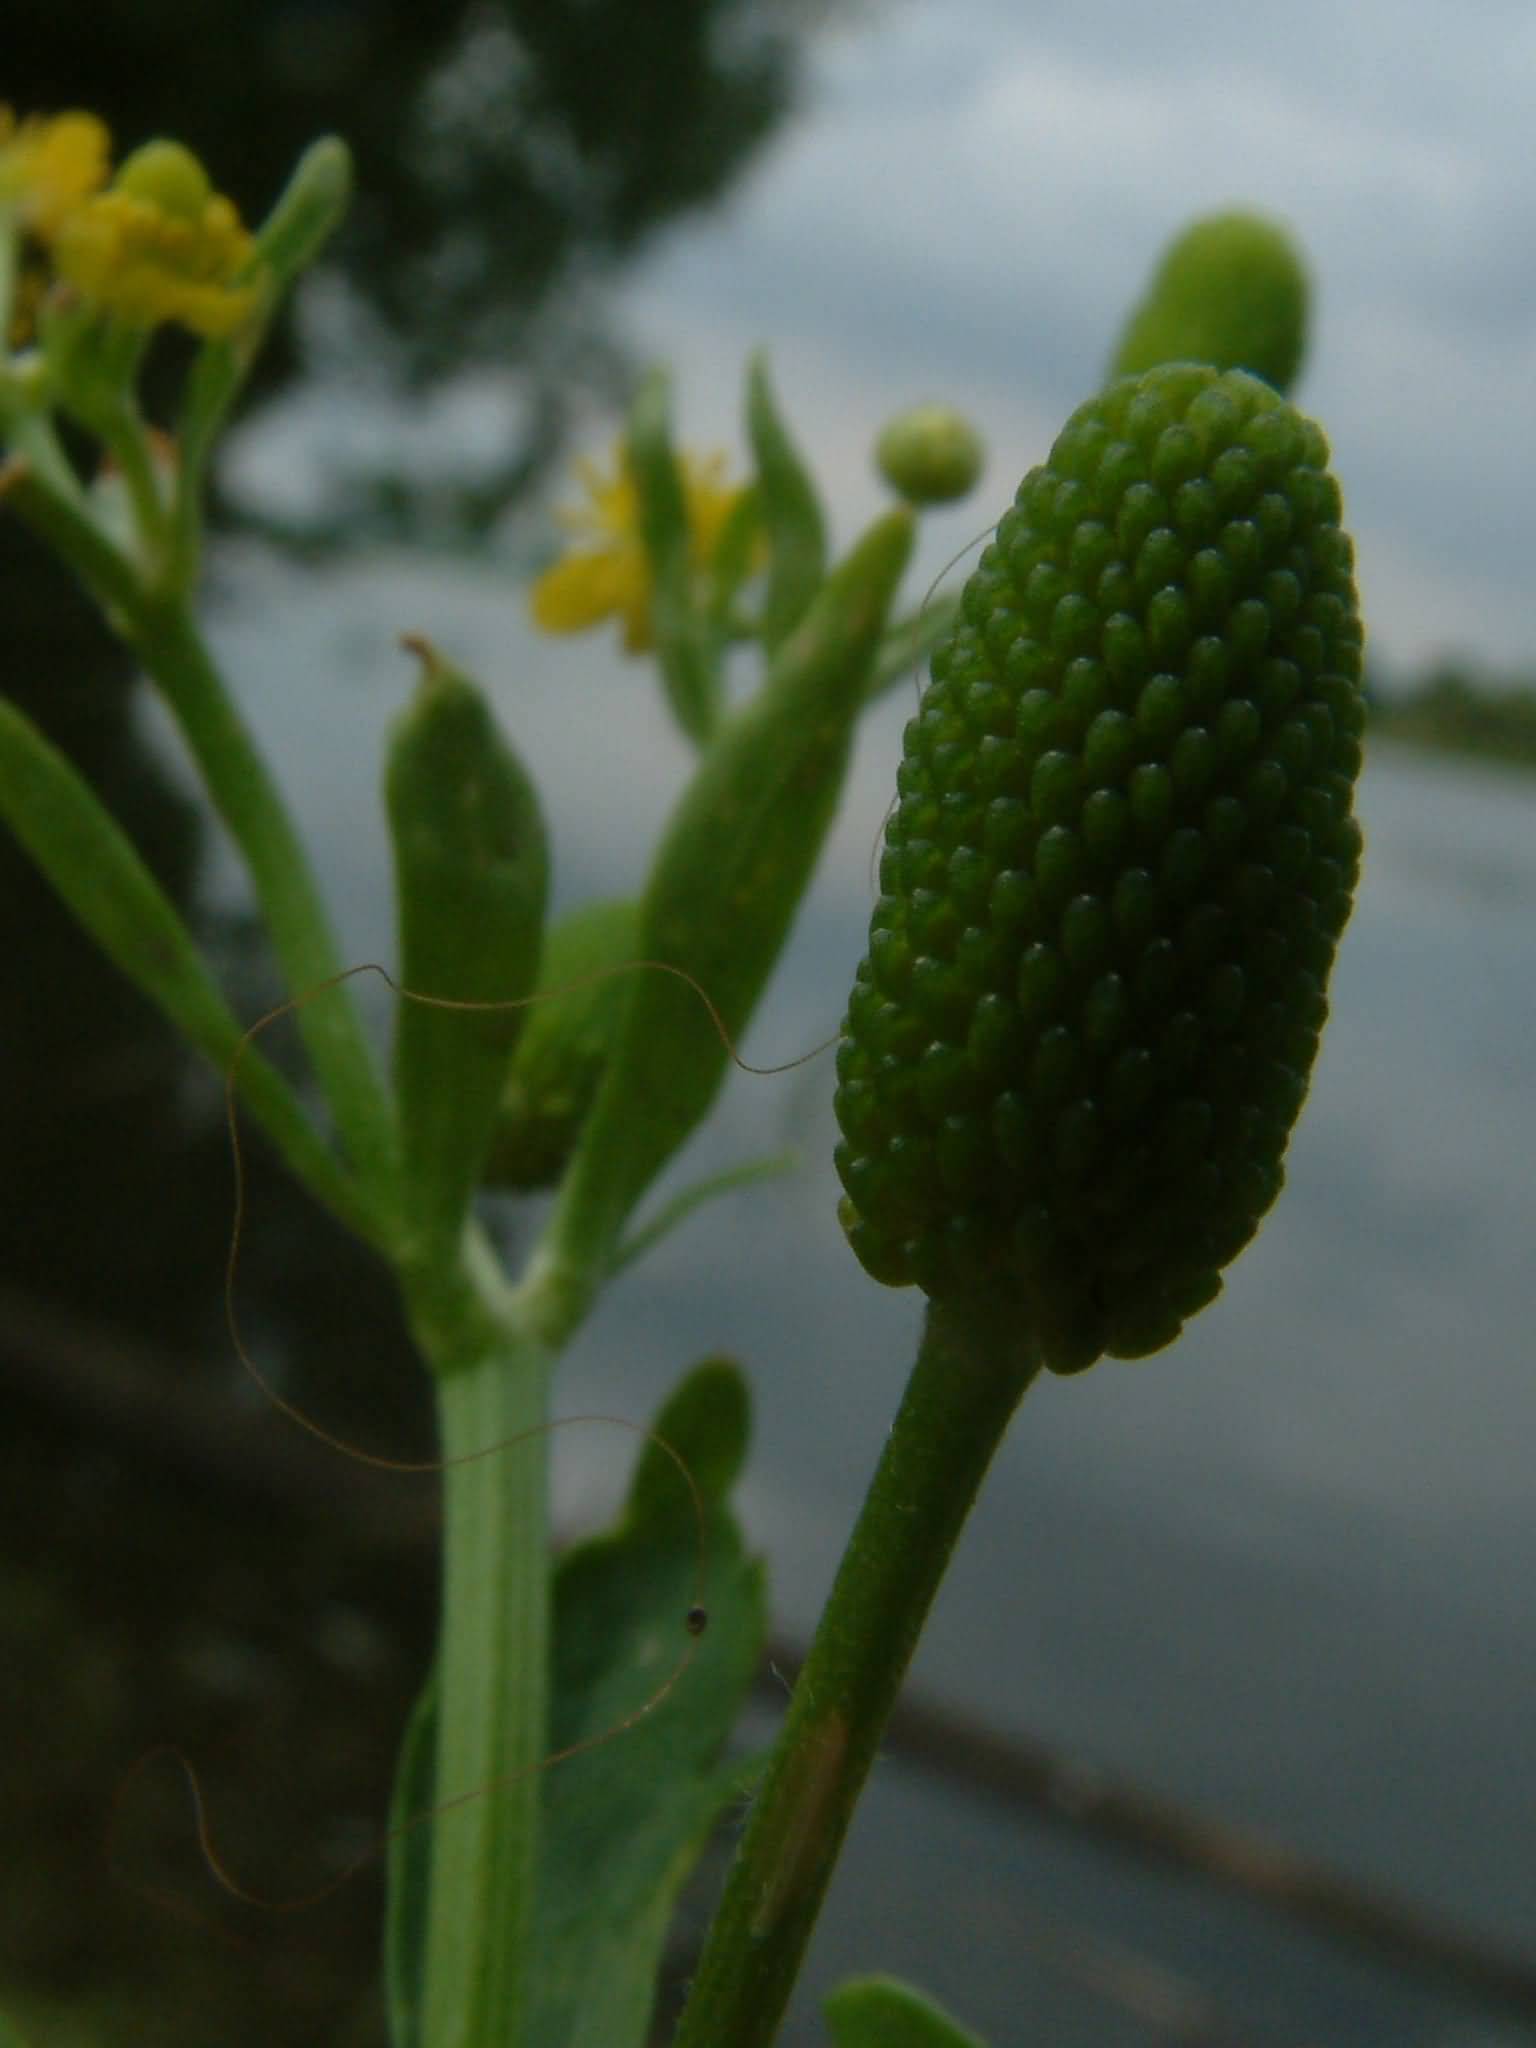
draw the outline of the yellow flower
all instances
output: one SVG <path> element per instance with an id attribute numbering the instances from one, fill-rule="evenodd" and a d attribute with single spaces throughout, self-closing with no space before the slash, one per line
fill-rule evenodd
<path id="1" fill-rule="evenodd" d="M 87 112 L 67 112 L 51 118 L 30 117 L 18 123 L 10 107 L 0 103 L 0 211 L 13 211 L 21 226 L 45 242 L 54 239 L 66 219 L 95 194 L 106 180 L 110 149 L 109 134 L 103 122 Z"/>
<path id="2" fill-rule="evenodd" d="M 231 201 L 213 191 L 206 172 L 191 151 L 171 141 L 146 143 L 123 163 L 112 186 L 65 219 L 55 247 L 56 272 L 86 300 L 131 326 L 151 328 L 173 320 L 205 337 L 228 337 L 250 317 L 259 299 L 259 281 L 251 275 L 254 246 Z"/>
<path id="3" fill-rule="evenodd" d="M 587 505 L 557 514 L 574 538 L 571 551 L 535 580 L 530 594 L 534 621 L 546 633 L 581 632 L 615 615 L 622 623 L 625 652 L 641 653 L 654 644 L 651 567 L 642 538 L 639 493 L 621 440 L 612 475 L 590 460 L 578 465 L 588 496 Z M 708 567 L 717 552 L 725 524 L 743 492 L 724 483 L 725 457 L 696 458 L 683 454 L 680 463 L 690 541 L 690 560 L 696 571 Z"/>

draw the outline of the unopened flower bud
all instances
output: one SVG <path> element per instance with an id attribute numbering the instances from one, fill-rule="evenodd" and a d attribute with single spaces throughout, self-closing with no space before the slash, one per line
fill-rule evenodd
<path id="1" fill-rule="evenodd" d="M 976 431 L 965 417 L 950 406 L 931 404 L 910 408 L 887 423 L 876 444 L 876 463 L 883 477 L 899 495 L 914 505 L 942 504 L 964 497 L 975 486 L 985 462 L 984 447 Z"/>

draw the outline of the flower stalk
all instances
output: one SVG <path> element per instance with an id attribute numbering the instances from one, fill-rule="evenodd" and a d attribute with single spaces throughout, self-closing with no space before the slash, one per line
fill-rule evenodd
<path id="1" fill-rule="evenodd" d="M 1040 1368 L 1037 1353 L 1019 1337 L 1017 1320 L 997 1301 L 972 1299 L 962 1304 L 930 1304 L 918 1358 L 815 1636 L 698 1969 L 674 2048 L 765 2048 L 774 2039 L 857 1801 L 931 1605 L 974 1500 L 1018 1403 Z"/>
<path id="2" fill-rule="evenodd" d="M 324 903 L 295 826 L 254 738 L 228 694 L 187 603 L 179 598 L 140 611 L 135 639 L 142 660 L 164 694 L 222 816 L 246 861 L 281 964 L 292 990 L 308 992 L 337 977 L 342 964 Z M 363 1187 L 392 1198 L 396 1172 L 395 1119 L 349 988 L 340 985 L 303 1004 L 296 1019 Z"/>

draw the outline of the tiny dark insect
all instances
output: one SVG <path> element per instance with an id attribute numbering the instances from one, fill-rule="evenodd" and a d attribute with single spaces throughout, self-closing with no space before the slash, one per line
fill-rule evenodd
<path id="1" fill-rule="evenodd" d="M 698 1637 L 704 1633 L 708 1620 L 707 1610 L 701 1606 L 695 1605 L 688 1610 L 685 1619 L 685 1625 L 691 1636 Z"/>

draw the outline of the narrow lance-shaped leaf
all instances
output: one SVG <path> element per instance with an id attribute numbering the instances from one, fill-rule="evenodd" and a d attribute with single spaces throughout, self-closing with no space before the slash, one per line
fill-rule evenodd
<path id="1" fill-rule="evenodd" d="M 388 1848 L 388 1899 L 384 1938 L 384 1990 L 391 2048 L 421 2048 L 424 1964 L 431 1865 L 431 1812 L 435 1795 L 436 1708 L 436 1671 L 429 1675 L 409 1714 L 397 1762 L 389 1815 Z"/>
<path id="2" fill-rule="evenodd" d="M 176 514 L 179 541 L 189 576 L 193 558 L 203 477 L 213 444 L 259 350 L 270 317 L 301 273 L 312 264 L 341 221 L 351 196 L 353 180 L 351 154 L 338 136 L 317 139 L 302 155 L 281 195 L 255 235 L 254 261 L 261 267 L 264 294 L 261 317 L 229 339 L 208 340 L 200 347 L 188 373 L 178 427 L 179 475 Z"/>
<path id="3" fill-rule="evenodd" d="M 350 153 L 340 136 L 320 137 L 305 150 L 284 189 L 255 234 L 257 258 L 269 268 L 280 289 L 287 289 L 314 261 L 341 222 L 352 194 L 353 171 Z"/>
<path id="4" fill-rule="evenodd" d="M 554 1264 L 571 1272 L 579 1293 L 607 1265 L 634 1202 L 707 1111 L 722 1081 L 729 1055 L 720 1030 L 734 1042 L 744 1029 L 787 934 L 835 811 L 872 658 L 912 545 L 912 516 L 899 510 L 876 522 L 825 586 L 804 622 L 781 650 L 762 691 L 725 728 L 700 763 L 663 836 L 643 898 L 639 958 L 672 966 L 689 977 L 645 967 L 630 978 L 617 1041 L 565 1183 L 549 1241 Z"/>
<path id="5" fill-rule="evenodd" d="M 639 952 L 640 905 L 632 898 L 586 903 L 552 925 L 546 937 L 538 981 L 506 1082 L 484 1178 L 496 1186 L 529 1190 L 553 1184 L 567 1162 L 604 1070 L 625 1000 L 625 983 Z"/>
<path id="6" fill-rule="evenodd" d="M 218 1069 L 227 1072 L 241 1047 L 243 1031 L 215 984 L 185 924 L 124 832 L 64 755 L 13 704 L 0 700 L 0 813 L 79 922 L 106 954 Z M 254 1046 L 241 1055 L 237 1079 L 242 1097 L 298 1174 L 337 1214 L 366 1237 L 377 1238 L 379 1226 L 354 1184 L 321 1140 L 290 1087 Z"/>
<path id="7" fill-rule="evenodd" d="M 695 588 L 687 497 L 671 434 L 669 381 L 659 367 L 644 380 L 631 408 L 625 449 L 639 500 L 642 534 L 652 577 L 652 616 L 657 652 L 670 705 L 684 731 L 701 746 L 712 737 L 720 716 L 719 640 Z"/>
<path id="8" fill-rule="evenodd" d="M 739 590 L 751 574 L 762 536 L 762 506 L 759 488 L 753 483 L 736 494 L 707 567 L 706 611 L 714 646 L 722 649 L 732 637 L 756 637 L 754 629 L 737 619 L 733 610 Z"/>
<path id="9" fill-rule="evenodd" d="M 760 636 L 771 654 L 802 619 L 825 573 L 825 522 L 815 484 L 801 459 L 777 406 L 763 353 L 753 356 L 747 380 L 747 427 L 756 465 L 763 524 L 770 554 Z"/>
<path id="10" fill-rule="evenodd" d="M 547 886 L 547 850 L 535 792 L 479 690 L 424 643 L 412 643 L 424 666 L 417 694 L 392 733 L 386 775 L 387 805 L 394 849 L 401 979 L 415 994 L 473 1005 L 509 1005 L 529 995 L 537 976 Z M 525 1011 L 520 1008 L 453 1009 L 403 997 L 397 1012 L 394 1068 L 403 1142 L 405 1212 L 428 1254 L 457 1239 L 479 1180 Z"/>

